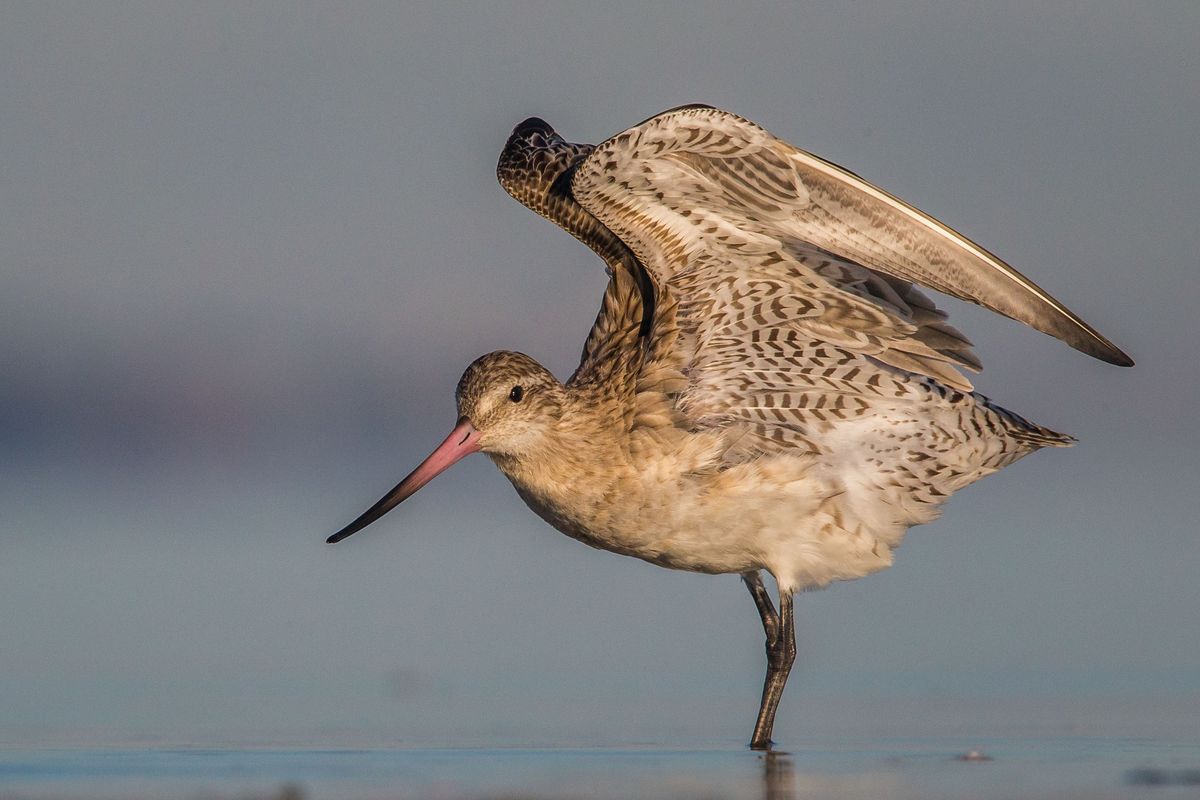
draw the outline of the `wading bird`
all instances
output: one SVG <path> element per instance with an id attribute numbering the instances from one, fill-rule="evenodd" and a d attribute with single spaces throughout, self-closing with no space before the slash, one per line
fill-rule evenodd
<path id="1" fill-rule="evenodd" d="M 768 668 L 750 747 L 768 750 L 776 709 L 796 653 L 792 595 L 887 568 L 908 527 L 931 521 L 950 494 L 1042 447 L 1068 445 L 1072 438 L 1034 424 L 975 393 L 959 368 L 981 368 L 968 343 L 918 285 L 986 306 L 1113 364 L 1130 366 L 1129 357 L 1029 279 L 966 237 L 844 169 L 794 147 L 741 117 L 704 105 L 666 111 L 595 146 L 565 142 L 546 122 L 533 117 L 516 127 L 499 158 L 498 177 L 511 196 L 574 235 L 605 259 L 611 278 L 577 370 L 564 384 L 527 355 L 503 351 L 487 354 L 468 366 L 457 387 L 458 424 L 443 443 L 383 499 L 327 541 L 335 543 L 370 524 L 462 457 L 482 450 L 500 468 L 532 510 L 563 533 L 596 547 L 683 571 L 740 574 L 755 601 L 765 633 Z M 759 571 L 772 573 L 779 589 L 777 612 Z"/>

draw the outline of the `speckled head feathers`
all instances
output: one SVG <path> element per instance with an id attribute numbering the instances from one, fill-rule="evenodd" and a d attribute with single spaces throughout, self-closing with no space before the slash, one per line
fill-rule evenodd
<path id="1" fill-rule="evenodd" d="M 561 416 L 564 397 L 564 387 L 551 373 L 526 354 L 508 351 L 496 351 L 480 357 L 467 368 L 459 382 L 456 393 L 459 415 L 469 419 L 482 434 L 481 445 L 484 452 L 514 454 L 526 448 Z"/>

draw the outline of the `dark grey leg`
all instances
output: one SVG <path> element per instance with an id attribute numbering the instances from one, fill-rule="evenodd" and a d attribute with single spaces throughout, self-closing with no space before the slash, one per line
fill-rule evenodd
<path id="1" fill-rule="evenodd" d="M 778 638 L 779 624 L 779 619 L 768 591 L 764 585 L 758 571 L 742 573 L 742 578 L 751 593 L 761 618 L 767 642 L 768 653 L 774 641 Z"/>
<path id="2" fill-rule="evenodd" d="M 742 577 L 750 591 L 761 616 L 766 638 L 767 670 L 760 709 L 750 745 L 752 749 L 769 750 L 772 744 L 771 737 L 775 715 L 787 678 L 796 656 L 796 649 L 793 616 L 793 599 L 790 594 L 780 593 L 780 612 L 777 614 L 758 571 L 750 573 L 743 573 Z"/>

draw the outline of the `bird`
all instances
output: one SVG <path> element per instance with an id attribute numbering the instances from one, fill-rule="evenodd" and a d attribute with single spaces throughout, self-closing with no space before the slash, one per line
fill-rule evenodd
<path id="1" fill-rule="evenodd" d="M 982 368 L 972 346 L 923 290 L 933 290 L 984 306 L 1113 365 L 1133 366 L 1130 357 L 1024 275 L 970 239 L 842 167 L 789 144 L 741 116 L 703 104 L 670 108 L 596 145 L 567 142 L 543 119 L 531 117 L 515 127 L 500 155 L 496 176 L 509 195 L 587 244 L 605 263 L 609 281 L 577 369 L 564 383 L 527 354 L 493 351 L 470 364 L 456 387 L 458 423 L 430 456 L 366 512 L 326 540 L 333 544 L 373 523 L 455 462 L 477 451 L 488 455 L 535 514 L 583 544 L 681 571 L 739 575 L 751 594 L 763 627 L 768 668 L 749 747 L 769 751 L 778 705 L 797 653 L 793 608 L 794 595 L 885 570 L 909 528 L 933 520 L 951 494 L 1043 447 L 1069 446 L 1075 439 L 1029 421 L 975 392 L 964 372 Z M 775 578 L 778 609 L 763 579 L 763 571 Z"/>

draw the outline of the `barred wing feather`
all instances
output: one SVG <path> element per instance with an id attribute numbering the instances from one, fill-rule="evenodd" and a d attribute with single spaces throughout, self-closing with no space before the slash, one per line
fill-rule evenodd
<path id="1" fill-rule="evenodd" d="M 792 146 L 739 116 L 705 106 L 690 106 L 661 114 L 600 144 L 574 168 L 571 196 L 630 248 L 659 285 L 677 291 L 684 273 L 716 281 L 775 280 L 788 284 L 819 307 L 807 310 L 814 327 L 848 325 L 852 346 L 874 349 L 881 362 L 927 374 L 955 385 L 950 364 L 978 366 L 961 336 L 946 324 L 913 283 L 977 303 L 1054 336 L 1084 352 L 1114 364 L 1132 365 L 1130 358 L 1037 285 L 966 237 L 847 171 Z M 914 303 L 888 301 L 886 288 L 902 300 L 907 293 Z M 853 290 L 831 273 L 848 277 Z"/>

